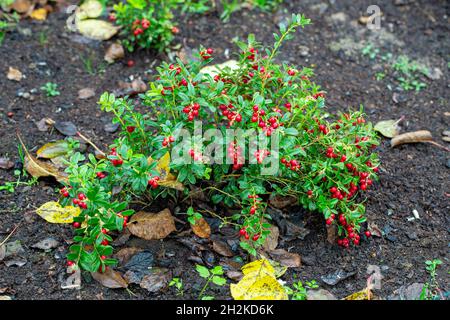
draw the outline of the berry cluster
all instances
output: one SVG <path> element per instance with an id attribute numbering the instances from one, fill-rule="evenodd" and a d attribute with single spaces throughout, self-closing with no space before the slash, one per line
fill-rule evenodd
<path id="1" fill-rule="evenodd" d="M 233 161 L 233 164 L 232 169 L 236 171 L 237 170 L 241 169 L 244 165 L 245 161 L 245 159 L 242 153 L 242 148 L 236 143 L 238 142 L 231 142 L 228 147 L 227 152 L 228 150 L 227 157 Z"/>
<path id="2" fill-rule="evenodd" d="M 133 31 L 134 36 L 137 36 L 145 32 L 143 31 L 147 29 L 150 27 L 150 21 L 144 18 L 145 19 L 139 20 L 141 19 L 135 19 L 137 20 L 133 21 L 132 26 L 131 28 L 135 31 Z"/>
<path id="3" fill-rule="evenodd" d="M 212 57 L 213 52 L 214 54 L 214 50 L 211 48 L 210 48 L 200 51 L 200 56 L 205 60 L 211 59 Z"/>
<path id="4" fill-rule="evenodd" d="M 123 159 L 119 157 L 118 156 L 116 149 L 117 148 L 112 148 L 110 153 L 109 155 L 114 157 L 115 158 L 111 159 L 111 163 L 116 167 L 122 165 L 123 163 Z"/>
<path id="5" fill-rule="evenodd" d="M 172 136 L 168 136 L 170 137 L 165 137 L 162 142 L 162 146 L 165 147 L 166 147 L 171 143 L 175 142 L 175 138 Z"/>
<path id="6" fill-rule="evenodd" d="M 300 169 L 301 167 L 300 163 L 296 159 L 288 160 L 286 158 L 282 158 L 281 161 L 282 164 L 287 168 L 293 171 L 296 171 Z M 312 194 L 312 191 L 311 192 Z"/>
<path id="7" fill-rule="evenodd" d="M 184 113 L 189 116 L 187 117 L 188 121 L 192 121 L 199 116 L 200 106 L 198 103 L 194 103 L 194 104 L 187 106 L 183 108 L 183 113 Z"/>
<path id="8" fill-rule="evenodd" d="M 234 107 L 231 103 L 227 105 L 223 104 L 220 105 L 219 108 L 222 112 L 222 115 L 228 119 L 228 127 L 229 127 L 235 122 L 240 123 L 242 120 L 242 116 L 237 112 L 233 111 Z"/>
<path id="9" fill-rule="evenodd" d="M 148 187 L 149 185 L 152 189 L 156 189 L 159 185 L 158 182 L 160 179 L 159 175 L 154 177 L 148 180 Z"/>
<path id="10" fill-rule="evenodd" d="M 255 151 L 254 156 L 256 159 L 258 164 L 262 164 L 264 160 L 267 156 L 270 156 L 270 151 L 266 150 L 257 150 L 259 151 Z"/>

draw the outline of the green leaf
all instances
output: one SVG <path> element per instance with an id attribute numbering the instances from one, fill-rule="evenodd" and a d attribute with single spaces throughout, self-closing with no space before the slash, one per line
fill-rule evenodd
<path id="1" fill-rule="evenodd" d="M 202 278 L 208 278 L 210 276 L 210 272 L 209 272 L 208 268 L 204 267 L 206 266 L 198 265 L 197 263 L 196 268 L 196 269 L 199 274 Z"/>

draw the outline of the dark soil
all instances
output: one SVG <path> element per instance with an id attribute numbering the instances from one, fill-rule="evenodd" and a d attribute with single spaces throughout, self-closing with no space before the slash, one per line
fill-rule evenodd
<path id="1" fill-rule="evenodd" d="M 449 101 L 449 75 L 447 63 L 450 56 L 449 25 L 449 1 L 377 1 L 384 15 L 381 21 L 382 31 L 370 31 L 356 21 L 373 1 L 289 1 L 275 14 L 267 14 L 256 11 L 242 11 L 233 15 L 229 23 L 223 24 L 215 14 L 180 19 L 181 33 L 176 40 L 187 47 L 194 48 L 200 45 L 216 48 L 219 61 L 228 60 L 224 52 L 237 50 L 231 40 L 237 36 L 243 38 L 253 32 L 261 42 L 270 44 L 277 24 L 292 12 L 303 12 L 314 24 L 299 32 L 294 40 L 286 44 L 279 59 L 305 66 L 315 66 L 316 80 L 327 92 L 327 102 L 330 113 L 358 107 L 362 103 L 371 122 L 404 117 L 402 132 L 429 129 L 436 141 L 442 144 L 441 133 L 450 128 Z M 375 237 L 348 251 L 327 243 L 324 223 L 318 216 L 293 207 L 286 210 L 290 219 L 298 219 L 311 233 L 303 240 L 280 243 L 280 247 L 300 254 L 304 263 L 301 268 L 289 270 L 284 279 L 290 284 L 293 279 L 318 280 L 319 285 L 341 298 L 366 287 L 368 265 L 380 266 L 383 278 L 380 289 L 375 291 L 376 296 L 385 300 L 400 286 L 429 281 L 424 265 L 426 260 L 438 258 L 444 262 L 438 270 L 437 279 L 443 291 L 449 290 L 448 272 L 449 196 L 450 190 L 449 153 L 431 144 L 410 144 L 391 149 L 389 139 L 383 139 L 378 151 L 382 161 L 380 180 L 367 195 L 367 218 L 387 233 L 381 238 Z M 64 138 L 54 130 L 48 134 L 39 131 L 34 123 L 45 117 L 63 121 L 73 121 L 80 131 L 104 149 L 115 137 L 102 128 L 111 119 L 99 110 L 95 102 L 102 92 L 118 89 L 117 83 L 131 76 L 141 76 L 145 81 L 165 56 L 142 52 L 126 56 L 137 62 L 131 69 L 121 62 L 106 66 L 101 73 L 104 52 L 109 43 L 90 42 L 81 43 L 65 29 L 66 13 L 51 13 L 45 22 L 22 20 L 15 32 L 8 34 L 0 50 L 0 154 L 18 162 L 16 129 L 20 133 L 29 149 L 33 151 L 48 141 Z M 56 182 L 44 179 L 32 187 L 18 187 L 15 193 L 0 192 L 0 242 L 19 224 L 9 241 L 21 240 L 27 262 L 23 267 L 0 265 L 0 289 L 15 299 L 177 299 L 172 288 L 154 295 L 137 286 L 130 286 L 133 296 L 125 290 L 104 288 L 88 275 L 83 278 L 82 290 L 61 290 L 61 280 L 66 277 L 65 254 L 73 232 L 70 226 L 51 224 L 38 217 L 33 210 L 46 201 L 55 200 Z M 425 80 L 427 88 L 419 92 L 404 92 L 394 85 L 390 91 L 386 85 L 394 83 L 391 76 L 377 82 L 375 75 L 380 66 L 361 54 L 361 47 L 371 42 L 383 52 L 407 55 L 443 72 L 439 80 Z M 143 246 L 153 252 L 158 265 L 168 267 L 175 276 L 181 276 L 185 284 L 185 298 L 195 298 L 200 286 L 193 262 L 187 260 L 194 252 L 173 238 L 151 242 L 132 238 L 123 247 Z M 355 271 L 355 275 L 331 287 L 319 279 L 339 269 Z M 59 247 L 50 252 L 32 248 L 33 244 L 50 236 L 59 241 Z M 38 89 L 48 81 L 58 83 L 61 96 L 49 99 Z M 9 65 L 19 69 L 27 76 L 20 83 L 7 80 L 6 75 Z M 78 100 L 77 91 L 86 87 L 95 89 L 96 97 L 86 100 Z M 0 170 L 0 184 L 15 180 L 12 171 Z M 96 74 L 88 74 L 81 57 L 91 57 Z M 32 101 L 18 96 L 18 91 L 37 90 Z M 217 298 L 229 299 L 228 288 L 212 292 Z M 409 221 L 416 209 L 421 219 Z M 346 14 L 340 23 L 336 13 Z M 7 115 L 8 111 L 15 113 L 10 119 Z M 342 47 L 333 45 L 340 41 Z"/>

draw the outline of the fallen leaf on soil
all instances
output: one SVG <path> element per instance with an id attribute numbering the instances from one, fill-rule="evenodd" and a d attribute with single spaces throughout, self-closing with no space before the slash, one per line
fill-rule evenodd
<path id="1" fill-rule="evenodd" d="M 80 208 L 76 207 L 70 206 L 63 207 L 57 202 L 50 201 L 42 205 L 37 209 L 36 208 L 36 213 L 47 221 L 51 223 L 73 223 L 73 218 L 78 216 L 81 212 Z"/>
<path id="2" fill-rule="evenodd" d="M 48 143 L 43 146 L 39 149 L 36 151 L 37 158 L 51 159 L 59 156 L 67 154 L 69 150 L 69 146 L 67 141 L 63 140 L 59 140 L 57 141 Z"/>
<path id="3" fill-rule="evenodd" d="M 58 156 L 50 159 L 50 160 L 59 170 L 63 170 L 66 168 L 67 168 L 69 160 L 65 155 L 61 155 L 63 156 Z"/>
<path id="4" fill-rule="evenodd" d="M 78 131 L 76 126 L 70 121 L 56 121 L 54 124 L 55 129 L 59 131 L 61 133 L 66 136 L 75 136 L 77 132 Z"/>
<path id="5" fill-rule="evenodd" d="M 77 270 L 73 270 L 73 271 L 72 275 L 67 278 L 61 285 L 61 288 L 64 289 L 81 289 L 81 272 L 78 268 Z"/>
<path id="6" fill-rule="evenodd" d="M 268 253 L 272 259 L 273 259 L 278 262 L 283 266 L 292 268 L 296 268 L 301 266 L 301 258 L 299 254 L 287 252 L 286 250 L 282 249 L 275 249 L 277 250 L 269 251 Z"/>
<path id="7" fill-rule="evenodd" d="M 194 225 L 191 225 L 193 231 L 198 237 L 203 238 L 209 238 L 211 234 L 211 229 L 208 223 L 204 218 L 197 219 Z"/>
<path id="8" fill-rule="evenodd" d="M 50 118 L 43 118 L 38 122 L 36 122 L 37 127 L 39 131 L 44 132 L 48 131 L 49 128 L 54 125 L 55 121 L 54 121 Z"/>
<path id="9" fill-rule="evenodd" d="M 0 168 L 3 169 L 8 170 L 14 167 L 14 163 L 8 158 L 2 157 L 0 157 Z"/>
<path id="10" fill-rule="evenodd" d="M 269 251 L 275 250 L 278 245 L 279 232 L 279 228 L 277 226 L 271 225 L 272 226 L 268 229 L 270 232 L 270 233 L 266 238 L 264 243 L 262 247 L 264 250 Z"/>
<path id="11" fill-rule="evenodd" d="M 31 12 L 30 17 L 35 20 L 43 21 L 46 20 L 48 11 L 44 8 L 38 8 L 40 9 L 36 9 Z"/>
<path id="12" fill-rule="evenodd" d="M 35 158 L 27 153 L 25 156 L 24 166 L 27 172 L 32 176 L 36 178 L 53 176 L 58 182 L 67 182 L 67 174 L 58 170 L 53 164 L 46 162 L 41 161 Z"/>
<path id="13" fill-rule="evenodd" d="M 171 232 L 176 231 L 175 225 L 173 217 L 168 209 L 165 209 L 157 214 L 141 211 L 133 215 L 128 225 L 128 228 L 132 234 L 138 237 L 148 240 L 162 239 L 168 236 Z"/>
<path id="14" fill-rule="evenodd" d="M 104 273 L 96 272 L 91 272 L 92 277 L 98 282 L 104 286 L 108 288 L 114 289 L 119 288 L 127 288 L 128 284 L 124 279 L 119 272 L 116 271 L 111 268 L 107 268 Z"/>
<path id="15" fill-rule="evenodd" d="M 29 11 L 31 9 L 32 5 L 31 1 L 29 0 L 15 0 L 11 7 L 13 7 L 11 8 L 19 13 L 25 13 Z"/>
<path id="16" fill-rule="evenodd" d="M 359 23 L 363 25 L 366 25 L 368 22 L 370 18 L 371 17 L 365 16 L 361 16 L 358 20 Z"/>
<path id="17" fill-rule="evenodd" d="M 372 222 L 369 222 L 368 225 L 368 229 L 371 233 L 374 236 L 382 238 L 382 232 L 376 224 Z"/>
<path id="18" fill-rule="evenodd" d="M 118 28 L 114 26 L 110 23 L 102 20 L 94 19 L 90 19 L 77 22 L 77 28 L 80 33 L 89 38 L 97 40 L 107 40 L 114 36 L 118 32 Z"/>
<path id="19" fill-rule="evenodd" d="M 323 276 L 321 276 L 322 281 L 331 286 L 333 286 L 340 282 L 341 281 L 346 279 L 356 274 L 356 272 L 354 271 L 350 272 L 346 272 L 342 270 L 338 270 L 333 273 Z"/>
<path id="20" fill-rule="evenodd" d="M 120 265 L 122 265 L 126 263 L 136 254 L 143 251 L 143 249 L 135 247 L 128 247 L 120 250 L 114 255 L 117 260 L 118 260 Z"/>
<path id="21" fill-rule="evenodd" d="M 280 209 L 282 209 L 291 205 L 297 204 L 298 201 L 297 198 L 296 198 L 292 196 L 281 196 L 277 195 L 272 199 L 270 200 L 270 204 L 274 207 Z"/>
<path id="22" fill-rule="evenodd" d="M 275 276 L 275 271 L 272 265 L 266 259 L 261 259 L 242 266 L 243 278 L 236 284 L 231 284 L 230 289 L 232 297 L 236 300 L 287 300 L 288 298 L 287 294 L 284 288 L 277 280 Z"/>
<path id="23" fill-rule="evenodd" d="M 240 281 L 243 277 L 243 276 L 242 272 L 234 270 L 227 270 L 226 272 L 225 270 L 225 275 L 230 279 L 234 281 Z"/>
<path id="24" fill-rule="evenodd" d="M 377 131 L 387 138 L 392 138 L 398 135 L 399 133 L 399 129 L 398 124 L 399 120 L 384 120 L 386 121 L 381 121 L 377 123 L 374 127 L 374 130 Z"/>
<path id="25" fill-rule="evenodd" d="M 338 236 L 338 232 L 337 227 L 335 224 L 331 224 L 333 225 L 326 226 L 327 234 L 327 239 L 328 243 L 333 244 L 335 244 Z"/>
<path id="26" fill-rule="evenodd" d="M 238 69 L 239 67 L 238 62 L 235 60 L 230 60 L 220 64 L 213 65 L 211 66 L 207 66 L 201 69 L 200 72 L 204 74 L 209 74 L 212 78 L 216 75 L 222 70 L 228 67 L 232 70 Z"/>
<path id="27" fill-rule="evenodd" d="M 327 290 L 323 289 L 319 289 L 317 290 L 308 290 L 307 293 L 307 300 L 337 300 L 337 298 L 331 293 Z"/>
<path id="28" fill-rule="evenodd" d="M 99 17 L 102 13 L 103 11 L 103 7 L 101 3 L 99 1 L 95 0 L 88 0 L 83 3 L 78 9 L 76 13 L 76 18 L 80 19 L 81 20 L 89 18 L 95 18 Z"/>
<path id="29" fill-rule="evenodd" d="M 430 132 L 426 130 L 418 130 L 420 131 L 411 132 L 402 134 L 395 137 L 391 140 L 391 147 L 395 147 L 402 144 L 413 143 L 424 142 L 428 142 L 433 141 L 432 136 Z"/>
<path id="30" fill-rule="evenodd" d="M 45 239 L 44 239 L 33 245 L 32 244 L 32 248 L 35 248 L 43 250 L 50 250 L 57 247 L 58 245 L 58 241 L 55 239 L 50 237 Z"/>
<path id="31" fill-rule="evenodd" d="M 125 56 L 125 52 L 123 47 L 120 43 L 116 42 L 116 43 L 111 44 L 106 50 L 104 57 L 104 58 L 108 63 L 112 63 L 116 60 L 123 58 Z"/>
<path id="32" fill-rule="evenodd" d="M 172 278 L 172 272 L 165 268 L 152 268 L 149 274 L 145 275 L 140 282 L 140 286 L 150 292 L 155 293 L 167 287 L 169 283 Z"/>
<path id="33" fill-rule="evenodd" d="M 124 266 L 125 269 L 130 270 L 136 272 L 144 272 L 144 273 L 150 269 L 152 267 L 154 260 L 153 254 L 149 251 L 144 250 L 135 254 L 134 254 Z"/>
<path id="34" fill-rule="evenodd" d="M 223 241 L 219 240 L 213 240 L 213 250 L 217 253 L 221 255 L 226 257 L 230 257 L 234 256 L 234 254 L 233 252 L 228 245 L 228 244 Z"/>
<path id="35" fill-rule="evenodd" d="M 91 98 L 95 96 L 95 92 L 94 89 L 90 88 L 84 88 L 78 91 L 78 99 L 83 100 Z"/>
<path id="36" fill-rule="evenodd" d="M 342 299 L 345 300 L 371 300 L 372 296 L 370 289 L 366 288 L 358 292 L 356 292 Z"/>
<path id="37" fill-rule="evenodd" d="M 10 66 L 7 75 L 7 79 L 14 81 L 18 81 L 17 82 L 21 80 L 23 76 L 20 70 L 16 69 Z"/>

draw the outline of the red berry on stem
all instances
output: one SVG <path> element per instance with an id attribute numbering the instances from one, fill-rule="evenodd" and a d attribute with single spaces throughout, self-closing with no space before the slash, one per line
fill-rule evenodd
<path id="1" fill-rule="evenodd" d="M 74 222 L 73 225 L 74 228 L 80 228 L 81 224 L 78 222 Z"/>

